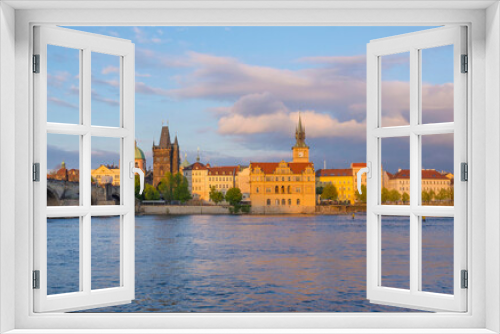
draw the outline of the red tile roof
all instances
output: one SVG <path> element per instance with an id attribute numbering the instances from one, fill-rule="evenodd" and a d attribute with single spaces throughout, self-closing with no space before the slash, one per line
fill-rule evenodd
<path id="1" fill-rule="evenodd" d="M 437 179 L 446 180 L 450 180 L 445 176 L 433 169 L 425 169 L 423 170 L 422 171 L 422 179 L 428 179 L 439 180 Z M 401 169 L 403 170 L 399 170 L 396 174 L 392 175 L 388 173 L 391 178 L 394 179 L 409 179 L 410 177 L 410 170 L 408 169 Z"/>
<path id="2" fill-rule="evenodd" d="M 276 169 L 278 168 L 280 163 L 270 162 L 251 162 L 250 164 L 250 168 L 252 171 L 256 168 L 260 168 L 265 174 L 273 174 Z M 312 163 L 298 163 L 290 162 L 286 164 L 288 165 L 288 166 L 291 170 L 293 174 L 302 174 L 305 170 L 306 168 L 310 167 L 314 169 L 314 164 Z"/>
<path id="3" fill-rule="evenodd" d="M 351 163 L 351 168 L 363 168 L 367 166 L 366 163 Z"/>
<path id="4" fill-rule="evenodd" d="M 229 175 L 238 174 L 239 168 L 238 166 L 220 166 L 216 167 L 210 167 L 208 170 L 208 175 Z"/>
<path id="5" fill-rule="evenodd" d="M 184 168 L 184 171 L 189 170 L 206 170 L 208 169 L 204 164 L 197 162 L 194 163 Z"/>
<path id="6" fill-rule="evenodd" d="M 351 169 L 320 169 L 316 171 L 316 175 L 317 177 L 324 176 L 353 176 L 353 170 Z"/>

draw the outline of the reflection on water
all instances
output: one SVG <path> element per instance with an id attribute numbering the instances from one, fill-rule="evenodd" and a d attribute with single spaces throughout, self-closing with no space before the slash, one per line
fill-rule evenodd
<path id="1" fill-rule="evenodd" d="M 366 215 L 357 215 L 355 219 L 348 216 L 140 216 L 136 217 L 136 299 L 131 304 L 91 310 L 91 312 L 308 312 L 411 311 L 406 309 L 371 304 L 365 298 L 365 276 Z M 454 221 L 440 219 L 439 225 L 427 239 L 425 244 L 438 249 L 451 240 L 441 237 L 448 235 Z M 437 266 L 433 274 L 441 284 L 440 292 L 450 293 L 451 277 L 445 266 Z M 395 237 L 404 221 L 400 222 L 397 216 L 384 232 L 390 239 L 391 227 Z M 435 252 L 436 263 L 451 262 L 449 252 Z M 428 218 L 426 226 L 433 226 L 432 220 Z M 98 224 L 99 218 L 93 218 L 93 224 Z M 390 268 L 384 268 L 384 272 L 390 272 Z"/>

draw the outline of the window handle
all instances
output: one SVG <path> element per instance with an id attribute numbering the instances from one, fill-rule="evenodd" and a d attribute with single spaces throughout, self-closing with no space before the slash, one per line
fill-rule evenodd
<path id="1" fill-rule="evenodd" d="M 371 162 L 367 162 L 367 167 L 363 168 L 360 169 L 357 173 L 357 186 L 359 194 L 362 194 L 361 186 L 362 184 L 362 174 L 367 173 L 367 177 L 370 178 L 371 178 Z"/>
<path id="2" fill-rule="evenodd" d="M 142 194 L 144 189 L 144 172 L 139 168 L 134 167 L 134 162 L 130 162 L 130 176 L 131 178 L 135 178 L 135 173 L 139 174 L 140 180 L 140 189 L 139 194 Z"/>

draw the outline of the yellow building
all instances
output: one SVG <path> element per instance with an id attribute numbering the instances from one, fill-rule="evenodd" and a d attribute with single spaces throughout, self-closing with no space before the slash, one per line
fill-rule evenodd
<path id="1" fill-rule="evenodd" d="M 102 165 L 99 167 L 91 171 L 91 175 L 92 179 L 100 185 L 102 185 L 110 183 L 114 186 L 120 186 L 120 171 L 119 167 L 112 165 Z"/>
<path id="2" fill-rule="evenodd" d="M 292 148 L 293 154 L 293 162 L 254 162 L 250 163 L 249 170 L 250 197 L 253 213 L 315 213 L 315 181 L 314 164 L 309 161 L 309 148 L 305 143 L 305 131 L 299 115 L 299 123 L 296 130 L 296 145 Z"/>
<path id="3" fill-rule="evenodd" d="M 348 169 L 321 169 L 316 172 L 316 177 L 317 183 L 315 184 L 319 187 L 323 187 L 330 183 L 337 189 L 339 201 L 350 201 L 351 204 L 354 204 L 355 200 L 355 191 L 354 173 L 352 168 Z"/>
<path id="4" fill-rule="evenodd" d="M 209 199 L 208 195 L 209 191 L 207 180 L 208 170 L 210 166 L 209 164 L 205 165 L 199 162 L 199 157 L 196 162 L 184 168 L 183 169 L 183 175 L 187 178 L 188 182 L 188 187 L 191 194 L 194 200 L 208 201 Z"/>

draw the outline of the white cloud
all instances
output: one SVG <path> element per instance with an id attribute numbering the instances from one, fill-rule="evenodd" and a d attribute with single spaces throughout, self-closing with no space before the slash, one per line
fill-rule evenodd
<path id="1" fill-rule="evenodd" d="M 48 97 L 48 99 L 49 103 L 64 107 L 74 109 L 79 109 L 79 106 L 75 104 L 60 99 L 55 97 Z"/>
<path id="2" fill-rule="evenodd" d="M 119 73 L 120 69 L 118 67 L 112 66 L 108 66 L 104 68 L 101 73 L 105 75 L 109 74 L 110 73 Z"/>

